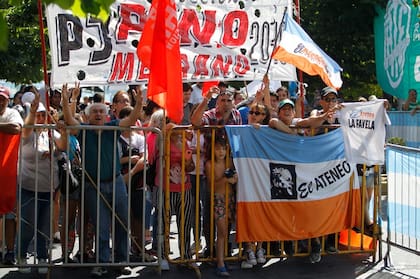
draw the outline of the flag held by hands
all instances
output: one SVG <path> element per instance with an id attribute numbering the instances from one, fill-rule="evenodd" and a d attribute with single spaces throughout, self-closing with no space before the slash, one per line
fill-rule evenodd
<path id="1" fill-rule="evenodd" d="M 145 24 L 144 30 L 137 48 L 137 53 L 139 58 L 142 62 L 150 71 L 148 84 L 147 97 L 165 109 L 168 117 L 178 123 L 181 121 L 183 108 L 182 75 L 180 53 L 177 13 L 174 0 L 154 0 L 150 9 L 148 18 Z"/>
<path id="2" fill-rule="evenodd" d="M 255 129 L 251 126 L 226 125 L 225 129 L 228 136 L 235 167 L 240 178 L 237 184 L 237 242 L 307 239 L 337 232 L 360 225 L 361 215 L 361 202 L 359 182 L 354 175 L 356 165 L 346 162 L 342 130 L 338 129 L 316 137 L 304 137 L 282 133 L 267 127 Z"/>
<path id="3" fill-rule="evenodd" d="M 324 82 L 329 86 L 338 89 L 342 87 L 342 82 L 340 73 L 342 69 L 338 64 L 321 49 L 316 44 L 302 28 L 286 13 L 285 18 L 285 28 L 281 37 L 278 47 L 275 48 L 272 55 L 273 58 L 293 65 L 309 75 L 319 75 Z"/>

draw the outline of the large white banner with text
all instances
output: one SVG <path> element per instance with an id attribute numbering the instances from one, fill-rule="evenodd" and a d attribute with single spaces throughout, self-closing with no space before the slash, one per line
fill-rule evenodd
<path id="1" fill-rule="evenodd" d="M 178 22 L 181 44 L 181 62 L 184 81 L 229 80 L 261 80 L 266 71 L 285 8 L 291 11 L 291 0 L 263 0 L 255 1 L 245 0 L 241 1 L 227 0 L 212 1 L 202 0 L 177 0 Z M 52 69 L 52 86 L 59 86 L 64 83 L 80 82 L 82 86 L 113 84 L 129 84 L 147 82 L 148 72 L 137 58 L 136 50 L 151 4 L 145 0 L 128 1 L 118 0 L 111 6 L 109 20 L 105 23 L 93 17 L 81 18 L 73 15 L 71 11 L 62 9 L 55 5 L 48 5 L 47 10 L 48 33 L 50 38 Z M 269 73 L 270 79 L 287 81 L 296 80 L 296 67 L 273 60 Z"/>

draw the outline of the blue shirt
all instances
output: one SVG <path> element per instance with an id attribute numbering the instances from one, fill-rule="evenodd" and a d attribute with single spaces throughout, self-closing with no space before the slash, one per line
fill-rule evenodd
<path id="1" fill-rule="evenodd" d="M 243 106 L 238 109 L 239 113 L 240 112 L 242 120 L 242 124 L 244 125 L 247 125 L 248 124 L 248 120 L 249 108 L 248 106 Z"/>
<path id="2" fill-rule="evenodd" d="M 121 167 L 119 159 L 118 140 L 120 136 L 120 131 L 117 131 L 115 137 L 115 146 L 114 143 L 114 131 L 108 130 L 101 131 L 101 149 L 97 150 L 99 144 L 98 140 L 99 131 L 95 130 L 86 130 L 86 136 L 83 142 L 83 130 L 79 135 L 79 142 L 85 145 L 81 147 L 85 153 L 84 163 L 86 171 L 93 180 L 94 183 L 96 183 L 98 172 L 97 174 L 98 156 L 98 150 L 100 153 L 100 181 L 112 181 L 114 172 L 114 161 L 115 163 L 115 176 L 119 175 L 121 172 Z M 119 126 L 119 120 L 113 120 L 105 124 L 105 126 Z M 86 177 L 87 181 L 91 183 L 90 179 Z"/>

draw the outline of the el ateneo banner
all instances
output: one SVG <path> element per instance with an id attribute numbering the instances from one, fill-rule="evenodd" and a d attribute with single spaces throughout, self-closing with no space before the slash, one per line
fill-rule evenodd
<path id="1" fill-rule="evenodd" d="M 184 81 L 229 80 L 261 80 L 266 71 L 285 7 L 291 10 L 292 0 L 230 1 L 176 0 L 180 38 L 181 64 Z M 63 83 L 79 81 L 82 86 L 146 82 L 148 77 L 148 69 L 144 67 L 137 57 L 136 51 L 151 4 L 145 0 L 126 1 L 118 0 L 111 5 L 109 20 L 105 23 L 92 17 L 80 18 L 70 12 L 52 4 L 47 6 L 47 19 L 51 49 L 52 71 L 52 86 L 59 86 Z M 274 60 L 270 70 L 270 79 L 274 80 L 297 81 L 295 67 Z"/>
<path id="2" fill-rule="evenodd" d="M 312 137 L 304 137 L 282 133 L 267 127 L 256 129 L 251 126 L 226 126 L 235 166 L 239 176 L 237 188 L 237 238 L 239 242 L 248 241 L 295 240 L 316 237 L 354 227 L 360 219 L 360 192 L 357 176 L 353 176 L 355 165 L 350 164 L 345 160 L 343 136 L 341 128 L 323 135 Z"/>
<path id="3" fill-rule="evenodd" d="M 382 89 L 386 92 L 399 98 L 407 99 L 409 89 L 413 88 L 420 91 L 420 25 L 418 18 L 419 8 L 414 7 L 411 0 L 393 0 L 388 2 L 385 10 L 379 7 L 376 8 L 378 15 L 374 20 L 376 65 L 377 79 Z"/>

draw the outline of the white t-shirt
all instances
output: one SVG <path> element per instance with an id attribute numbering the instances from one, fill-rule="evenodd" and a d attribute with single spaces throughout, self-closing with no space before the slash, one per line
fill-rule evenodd
<path id="1" fill-rule="evenodd" d="M 49 192 L 54 190 L 58 185 L 58 166 L 55 155 L 52 156 L 53 160 L 51 163 L 49 152 L 50 152 L 49 145 L 49 138 L 48 131 L 43 131 L 39 133 L 37 138 L 35 131 L 27 138 L 25 140 L 24 138 L 20 156 L 23 158 L 20 161 L 22 165 L 21 167 L 22 187 L 27 190 L 34 191 L 36 190 L 36 177 L 39 179 L 37 180 L 38 192 Z M 52 137 L 57 140 L 61 135 L 57 131 L 53 130 Z M 51 166 L 53 170 L 53 179 L 51 179 L 50 172 Z M 51 180 L 52 182 L 52 188 L 51 185 Z"/>
<path id="2" fill-rule="evenodd" d="M 192 86 L 192 91 L 191 96 L 189 102 L 193 104 L 197 104 L 202 102 L 203 98 L 202 93 L 202 89 L 197 86 L 199 85 L 195 84 L 193 85 Z"/>
<path id="3" fill-rule="evenodd" d="M 13 123 L 20 124 L 22 127 L 23 125 L 23 120 L 21 116 L 17 110 L 13 109 L 7 107 L 5 111 L 1 116 L 0 114 L 0 123 Z"/>
<path id="4" fill-rule="evenodd" d="M 390 121 L 384 107 L 384 100 L 374 100 L 376 101 L 348 103 L 343 103 L 344 108 L 340 112 L 338 116 L 343 132 L 345 148 L 345 151 L 348 162 L 371 165 L 384 163 L 385 128 L 385 125 L 391 125 Z"/>
<path id="5" fill-rule="evenodd" d="M 130 138 L 131 136 L 131 144 L 129 138 L 126 138 L 122 135 L 119 136 L 126 142 L 126 143 L 130 145 L 131 148 L 137 148 L 139 151 L 139 153 L 144 153 L 145 151 L 145 138 L 144 136 L 137 133 L 131 133 Z"/>

